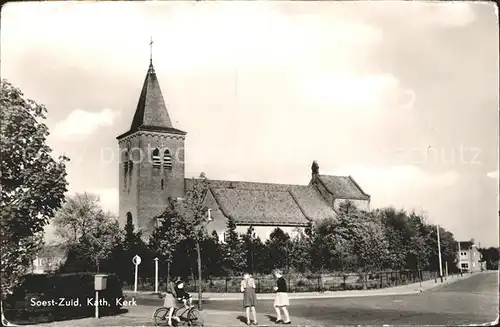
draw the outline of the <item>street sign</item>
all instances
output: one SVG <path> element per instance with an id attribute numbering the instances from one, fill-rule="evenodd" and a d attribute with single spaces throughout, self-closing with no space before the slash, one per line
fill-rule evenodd
<path id="1" fill-rule="evenodd" d="M 134 288 L 134 292 L 137 292 L 138 276 L 138 266 L 139 266 L 141 262 L 141 258 L 137 255 L 135 255 L 132 260 L 132 261 L 135 266 L 135 279 Z"/>

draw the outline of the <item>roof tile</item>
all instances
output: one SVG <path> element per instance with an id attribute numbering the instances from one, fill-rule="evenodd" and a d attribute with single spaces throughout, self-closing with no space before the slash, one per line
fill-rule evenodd
<path id="1" fill-rule="evenodd" d="M 291 195 L 288 191 L 256 190 L 241 189 L 221 188 L 212 188 L 211 190 L 225 215 L 232 217 L 238 222 L 242 223 L 292 225 L 307 225 L 308 221 Z"/>
<path id="2" fill-rule="evenodd" d="M 238 224 L 291 225 L 306 225 L 309 220 L 319 220 L 336 217 L 334 210 L 329 205 L 314 186 L 303 185 L 281 184 L 249 182 L 218 180 L 210 180 L 209 183 L 212 193 L 226 216 L 231 216 Z M 192 188 L 195 179 L 185 179 L 186 190 Z"/>
<path id="3" fill-rule="evenodd" d="M 368 194 L 364 193 L 351 176 L 344 176 L 322 175 L 318 175 L 318 177 L 321 182 L 336 198 L 357 200 L 355 199 L 366 200 L 370 198 Z"/>
<path id="4" fill-rule="evenodd" d="M 169 132 L 175 134 L 186 134 L 185 132 L 175 129 L 172 124 L 161 90 L 153 65 L 151 62 L 146 76 L 144 82 L 137 106 L 130 129 L 127 133 L 122 134 L 117 138 L 121 138 L 140 130 L 156 131 L 161 132 Z"/>

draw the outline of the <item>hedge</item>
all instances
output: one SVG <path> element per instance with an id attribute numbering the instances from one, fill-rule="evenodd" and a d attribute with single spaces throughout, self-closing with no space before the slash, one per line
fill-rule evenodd
<path id="1" fill-rule="evenodd" d="M 6 319 L 12 323 L 37 323 L 86 317 L 93 316 L 96 307 L 86 301 L 95 298 L 94 281 L 95 273 L 83 272 L 81 273 L 59 274 L 55 275 L 33 274 L 23 276 L 21 282 L 11 295 L 9 295 L 3 305 Z M 101 307 L 99 312 L 105 315 L 120 311 L 121 303 L 116 300 L 123 298 L 122 284 L 117 276 L 109 273 L 107 280 L 107 289 L 99 292 L 99 298 L 108 301 L 109 307 Z M 38 301 L 49 301 L 52 305 L 39 305 Z M 59 305 L 61 297 L 65 299 L 63 306 Z M 74 303 L 80 304 L 76 307 Z"/>

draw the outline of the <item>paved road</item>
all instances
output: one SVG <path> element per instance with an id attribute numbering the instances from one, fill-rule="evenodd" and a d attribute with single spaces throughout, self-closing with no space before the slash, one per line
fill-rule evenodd
<path id="1" fill-rule="evenodd" d="M 499 288 L 497 271 L 478 274 L 469 278 L 432 290 L 417 295 L 383 296 L 350 298 L 295 300 L 291 302 L 290 311 L 292 316 L 310 319 L 324 325 L 369 324 L 396 324 L 437 325 L 480 324 L 494 321 L 497 317 L 499 304 L 498 295 Z M 242 311 L 241 301 L 215 301 L 204 304 L 204 308 L 223 311 Z M 270 314 L 269 320 L 274 316 L 271 300 L 260 300 L 257 309 L 259 313 Z M 138 299 L 138 304 L 156 306 L 162 302 L 157 300 Z"/>

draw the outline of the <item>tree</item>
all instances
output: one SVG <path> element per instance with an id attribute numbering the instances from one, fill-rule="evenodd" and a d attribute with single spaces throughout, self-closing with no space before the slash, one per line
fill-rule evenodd
<path id="1" fill-rule="evenodd" d="M 358 217 L 364 220 L 358 222 L 357 228 L 352 231 L 352 236 L 351 240 L 355 254 L 357 252 L 357 265 L 358 269 L 366 271 L 376 271 L 382 268 L 388 254 L 388 243 L 386 240 L 383 227 L 379 224 L 366 218 L 367 214 L 365 214 Z"/>
<path id="2" fill-rule="evenodd" d="M 337 217 L 323 220 L 317 224 L 315 232 L 307 232 L 313 237 L 312 246 L 312 258 L 320 261 L 320 271 L 324 268 L 335 270 L 339 268 L 343 271 L 348 271 L 359 270 L 370 271 L 380 269 L 388 254 L 388 244 L 380 220 L 372 213 L 358 210 L 349 200 L 340 205 Z"/>
<path id="3" fill-rule="evenodd" d="M 236 224 L 233 218 L 229 217 L 226 222 L 225 239 L 225 243 L 223 247 L 223 261 L 226 274 L 234 274 L 242 272 L 245 268 L 244 248 L 241 237 L 236 230 Z"/>
<path id="4" fill-rule="evenodd" d="M 290 258 L 292 251 L 292 243 L 289 235 L 282 230 L 280 227 L 274 229 L 271 233 L 269 238 L 265 243 L 267 247 L 269 252 L 269 256 L 268 269 L 285 268 L 288 272 L 290 265 Z"/>
<path id="5" fill-rule="evenodd" d="M 121 244 L 121 233 L 118 222 L 112 214 L 104 212 L 100 204 L 99 196 L 85 192 L 68 197 L 66 202 L 56 214 L 54 221 L 56 232 L 64 241 L 68 250 L 68 260 L 66 264 L 66 269 L 76 261 L 82 260 L 77 266 L 87 267 L 91 264 L 98 272 L 103 262 L 109 259 L 114 249 Z"/>
<path id="6" fill-rule="evenodd" d="M 73 196 L 67 197 L 66 201 L 60 210 L 57 211 L 54 220 L 54 224 L 56 228 L 56 234 L 60 237 L 69 245 L 79 243 L 80 238 L 85 236 L 96 228 L 96 224 L 98 224 L 103 213 L 100 204 L 99 196 L 85 192 L 83 193 L 78 193 Z"/>
<path id="7" fill-rule="evenodd" d="M 181 233 L 182 229 L 182 220 L 180 219 L 172 206 L 168 206 L 164 212 L 157 217 L 158 224 L 151 236 L 149 243 L 150 248 L 159 256 L 161 260 L 167 263 L 167 285 L 170 277 L 170 267 L 173 260 L 175 251 L 177 246 L 186 236 Z"/>
<path id="8" fill-rule="evenodd" d="M 42 122 L 45 118 L 46 108 L 32 100 L 26 98 L 21 91 L 6 80 L 2 80 L 0 98 L 0 130 L 1 190 L 0 217 L 1 275 L 2 298 L 13 290 L 22 275 L 26 273 L 42 244 L 44 228 L 64 201 L 64 195 L 66 191 L 66 163 L 69 159 L 63 156 L 56 160 L 51 157 L 52 150 L 46 143 L 46 138 L 49 134 L 48 127 Z"/>
<path id="9" fill-rule="evenodd" d="M 86 259 L 90 260 L 95 266 L 97 272 L 100 272 L 100 264 L 110 256 L 114 248 L 120 244 L 120 230 L 118 221 L 114 219 L 108 214 L 102 212 L 95 217 L 94 229 L 84 234 L 80 239 L 81 246 L 79 247 L 81 256 Z"/>
<path id="10" fill-rule="evenodd" d="M 498 265 L 500 254 L 500 248 L 490 247 L 488 248 L 480 248 L 479 250 L 481 254 L 481 262 L 486 262 L 486 269 L 489 270 L 498 270 Z"/>
<path id="11" fill-rule="evenodd" d="M 293 269 L 299 272 L 303 273 L 311 270 L 311 257 L 309 254 L 312 244 L 312 240 L 305 232 L 299 231 L 296 236 L 292 240 L 292 251 L 290 257 L 290 264 Z"/>
<path id="12" fill-rule="evenodd" d="M 174 201 L 174 211 L 181 220 L 180 226 L 180 231 L 187 241 L 193 241 L 195 245 L 197 255 L 198 277 L 199 281 L 198 286 L 198 291 L 199 299 L 202 299 L 202 276 L 201 251 L 200 244 L 209 237 L 206 228 L 208 208 L 204 202 L 206 196 L 209 188 L 209 182 L 204 173 L 202 173 L 199 179 L 193 179 L 193 187 L 186 190 L 184 199 L 178 201 Z M 201 311 L 202 305 L 202 301 L 198 301 L 198 306 Z"/>
<path id="13" fill-rule="evenodd" d="M 384 209 L 376 210 L 374 214 L 378 217 L 383 227 L 385 236 L 388 243 L 388 252 L 386 264 L 386 268 L 397 269 L 397 270 L 402 269 L 405 265 L 405 253 L 403 250 L 403 242 L 399 226 L 403 225 L 403 222 L 405 218 L 405 213 L 402 211 L 397 211 L 393 208 L 382 208 Z"/>
<path id="14" fill-rule="evenodd" d="M 256 269 L 255 260 L 257 254 L 257 244 L 256 239 L 257 239 L 254 228 L 251 226 L 247 229 L 247 233 L 244 235 L 242 235 L 242 241 L 244 245 L 244 250 L 245 260 L 246 266 L 249 271 L 253 273 Z"/>
<path id="15" fill-rule="evenodd" d="M 213 231 L 211 236 L 202 243 L 201 249 L 202 257 L 205 258 L 203 265 L 203 269 L 206 277 L 211 276 L 220 276 L 222 273 L 222 249 L 217 232 Z"/>

